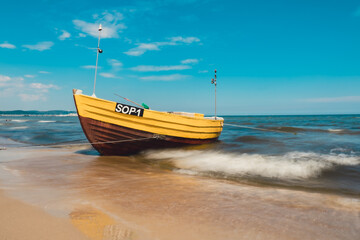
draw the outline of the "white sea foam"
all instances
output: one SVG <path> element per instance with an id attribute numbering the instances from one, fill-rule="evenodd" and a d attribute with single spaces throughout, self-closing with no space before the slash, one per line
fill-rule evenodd
<path id="1" fill-rule="evenodd" d="M 328 129 L 329 132 L 342 132 L 346 130 L 343 129 Z"/>
<path id="2" fill-rule="evenodd" d="M 70 117 L 68 116 L 72 117 L 76 117 L 79 115 L 76 113 L 71 113 L 67 114 L 62 114 L 54 115 L 50 115 L 48 116 L 62 117 Z"/>
<path id="3" fill-rule="evenodd" d="M 271 155 L 251 154 L 227 153 L 219 151 L 185 150 L 168 150 L 145 153 L 147 157 L 155 159 L 166 159 L 172 161 L 175 166 L 182 170 L 176 170 L 181 173 L 194 175 L 194 172 L 202 173 L 213 172 L 236 176 L 259 176 L 283 179 L 294 179 L 315 177 L 320 175 L 322 171 L 332 168 L 335 165 L 356 165 L 360 164 L 360 157 L 351 156 L 343 154 L 336 155 L 332 154 L 319 154 L 311 152 L 290 152 L 284 155 L 276 156 Z"/>
<path id="4" fill-rule="evenodd" d="M 12 174 L 12 175 L 19 176 L 21 175 L 21 172 L 18 170 L 9 168 L 5 166 L 2 166 L 2 169 Z"/>
<path id="5" fill-rule="evenodd" d="M 27 122 L 28 120 L 14 119 L 10 121 L 17 122 Z"/>
<path id="6" fill-rule="evenodd" d="M 37 122 L 42 123 L 50 123 L 55 122 L 57 121 L 45 120 L 41 120 Z"/>
<path id="7" fill-rule="evenodd" d="M 175 172 L 188 175 L 197 175 L 200 174 L 196 171 L 189 170 L 185 169 L 175 169 L 174 172 Z"/>
<path id="8" fill-rule="evenodd" d="M 20 126 L 16 127 L 12 127 L 9 129 L 16 130 L 22 129 L 26 129 L 29 127 L 27 126 Z"/>

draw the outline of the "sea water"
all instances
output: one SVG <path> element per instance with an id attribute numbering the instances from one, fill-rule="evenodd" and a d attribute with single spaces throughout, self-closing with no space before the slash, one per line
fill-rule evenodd
<path id="1" fill-rule="evenodd" d="M 131 157 L 102 157 L 88 145 L 80 146 L 70 144 L 87 142 L 76 114 L 72 112 L 3 112 L 0 116 L 0 150 L 0 184 L 3 189 L 11 189 L 15 196 L 57 209 L 60 202 L 74 202 L 88 203 L 109 212 L 126 222 L 126 228 L 132 230 L 139 239 L 170 239 L 200 238 L 217 239 L 247 239 L 251 238 L 274 239 L 355 239 L 360 230 L 360 115 L 255 116 L 224 116 L 225 125 L 218 142 L 212 144 L 171 149 L 145 151 Z M 60 143 L 61 147 L 49 146 Z M 183 232 L 177 236 L 173 234 L 179 231 Z"/>

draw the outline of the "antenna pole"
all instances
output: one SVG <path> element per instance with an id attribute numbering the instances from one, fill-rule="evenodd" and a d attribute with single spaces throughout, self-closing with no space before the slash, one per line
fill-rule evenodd
<path id="1" fill-rule="evenodd" d="M 211 82 L 211 83 L 215 85 L 215 119 L 217 119 L 217 115 L 216 106 L 217 105 L 216 102 L 216 92 L 217 78 L 217 74 L 216 76 L 217 71 L 215 68 L 215 75 Z"/>
<path id="2" fill-rule="evenodd" d="M 100 23 L 98 30 L 99 31 L 98 44 L 97 51 L 96 64 L 95 71 L 94 86 L 92 97 L 96 97 L 95 93 L 96 81 L 97 73 L 98 61 L 98 57 L 99 53 L 102 53 L 102 50 L 99 48 L 100 44 L 100 37 L 102 29 L 102 27 Z"/>

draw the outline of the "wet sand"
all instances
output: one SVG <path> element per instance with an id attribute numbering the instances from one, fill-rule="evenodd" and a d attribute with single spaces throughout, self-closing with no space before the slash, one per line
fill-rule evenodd
<path id="1" fill-rule="evenodd" d="M 88 239 L 75 227 L 71 223 L 69 219 L 52 216 L 41 208 L 33 206 L 6 196 L 0 191 L 0 239 L 13 240 L 21 240 L 25 239 L 30 240 L 40 240 L 51 239 L 55 240 L 72 239 Z"/>
<path id="2" fill-rule="evenodd" d="M 246 185 L 230 181 L 190 175 L 175 172 L 163 162 L 152 162 L 140 157 L 103 157 L 89 154 L 89 151 L 78 149 L 54 149 L 26 149 L 22 150 L 10 149 L 0 152 L 0 187 L 9 196 L 39 207 L 35 212 L 24 213 L 27 218 L 16 212 L 9 212 L 14 220 L 0 226 L 14 227 L 32 223 L 33 218 L 40 222 L 52 223 L 47 218 L 54 220 L 61 219 L 63 225 L 59 224 L 59 229 L 69 233 L 68 229 L 74 229 L 91 239 L 232 239 L 357 239 L 360 233 L 360 199 L 356 197 L 302 191 L 265 186 Z M 5 197 L 1 204 L 1 210 L 10 202 L 20 203 Z M 11 239 L 11 232 L 1 231 L 5 237 Z M 58 239 L 82 239 L 64 237 Z M 2 216 L 3 222 L 8 219 Z M 34 228 L 34 236 L 37 234 Z"/>

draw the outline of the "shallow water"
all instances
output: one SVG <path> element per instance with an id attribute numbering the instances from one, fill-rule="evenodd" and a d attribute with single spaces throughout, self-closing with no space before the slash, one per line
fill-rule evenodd
<path id="1" fill-rule="evenodd" d="M 86 140 L 77 119 L 72 116 L 0 116 L 0 145 L 8 149 L 0 151 L 0 186 L 13 196 L 42 207 L 52 214 L 63 216 L 77 216 L 81 213 L 91 214 L 93 209 L 97 209 L 115 219 L 117 236 L 109 239 L 357 239 L 360 229 L 360 181 L 359 174 L 360 160 L 358 116 L 299 116 L 225 117 L 225 123 L 285 131 L 289 133 L 257 131 L 230 126 L 225 126 L 220 142 L 210 145 L 145 152 L 132 157 L 104 157 L 86 146 L 58 147 L 28 147 L 32 144 L 69 143 Z"/>
<path id="2" fill-rule="evenodd" d="M 219 142 L 213 144 L 169 150 L 149 151 L 140 154 L 134 157 L 151 166 L 157 165 L 181 174 L 197 175 L 206 176 L 210 178 L 225 179 L 243 183 L 301 189 L 309 191 L 327 192 L 360 196 L 360 115 L 323 115 L 319 116 L 225 116 L 225 126 Z M 31 114 L 13 115 L 6 114 L 0 115 L 0 136 L 14 141 L 18 144 L 34 145 L 87 142 L 76 115 L 72 113 L 60 114 L 54 115 L 35 115 Z M 280 131 L 282 132 L 272 132 L 256 130 L 243 127 Z M 12 147 L 9 143 L 5 147 Z M 93 154 L 97 154 L 94 150 Z"/>

